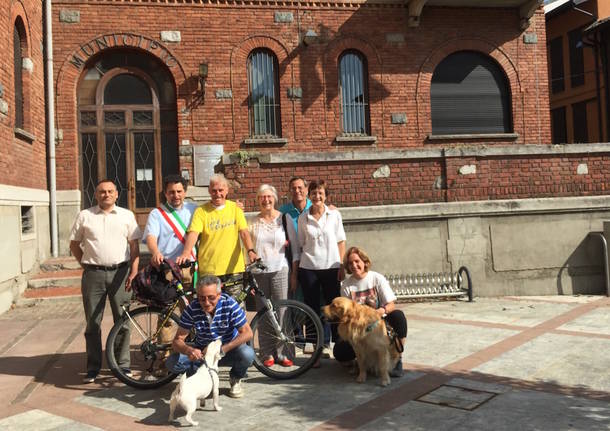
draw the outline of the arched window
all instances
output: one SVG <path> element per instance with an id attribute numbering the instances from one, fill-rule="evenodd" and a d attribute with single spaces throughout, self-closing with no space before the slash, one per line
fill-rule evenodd
<path id="1" fill-rule="evenodd" d="M 264 49 L 256 49 L 249 54 L 247 67 L 248 72 L 249 106 L 249 118 L 250 136 L 257 137 L 269 136 L 276 137 L 281 137 L 281 132 L 279 94 L 278 64 L 276 56 L 268 50 Z"/>
<path id="2" fill-rule="evenodd" d="M 450 55 L 440 62 L 434 71 L 431 84 L 431 105 L 432 135 L 507 133 L 512 132 L 512 120 L 510 94 L 508 81 L 503 71 L 493 59 L 481 53 L 470 51 L 461 51 Z"/>
<path id="3" fill-rule="evenodd" d="M 15 120 L 15 128 L 21 129 L 25 129 L 24 120 L 24 102 L 23 79 L 23 54 L 25 46 L 25 33 L 23 24 L 20 19 L 17 19 L 14 24 L 13 41 L 13 50 L 14 54 L 13 58 L 14 66 L 14 98 Z"/>
<path id="4" fill-rule="evenodd" d="M 365 57 L 359 52 L 355 51 L 346 51 L 340 56 L 339 63 L 339 77 L 341 100 L 342 122 L 342 130 L 344 134 L 369 135 L 370 131 L 369 103 L 368 90 L 368 75 L 366 61 Z"/>

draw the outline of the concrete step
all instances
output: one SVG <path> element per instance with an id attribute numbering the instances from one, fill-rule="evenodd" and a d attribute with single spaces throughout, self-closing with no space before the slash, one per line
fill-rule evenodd
<path id="1" fill-rule="evenodd" d="M 41 263 L 40 268 L 42 272 L 48 272 L 68 270 L 73 270 L 80 269 L 80 266 L 74 257 L 70 256 L 60 256 L 62 257 L 52 258 L 48 259 Z"/>
<path id="2" fill-rule="evenodd" d="M 34 288 L 29 288 L 24 291 L 21 298 L 30 299 L 43 299 L 65 297 L 81 296 L 81 285 L 74 285 L 72 286 L 57 286 Z"/>
<path id="3" fill-rule="evenodd" d="M 80 285 L 80 282 L 82 274 L 82 269 L 72 269 L 70 270 L 65 270 L 49 272 L 42 272 L 32 277 L 28 282 L 28 288 L 35 289 L 40 288 L 60 286 L 62 287 Z"/>

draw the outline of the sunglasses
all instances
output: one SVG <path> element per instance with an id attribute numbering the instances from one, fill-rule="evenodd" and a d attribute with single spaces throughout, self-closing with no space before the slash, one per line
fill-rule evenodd
<path id="1" fill-rule="evenodd" d="M 212 302 L 217 299 L 219 295 L 217 294 L 215 295 L 206 295 L 208 296 L 203 295 L 199 295 L 197 296 L 198 300 L 202 302 L 206 302 L 206 299 L 208 302 Z"/>

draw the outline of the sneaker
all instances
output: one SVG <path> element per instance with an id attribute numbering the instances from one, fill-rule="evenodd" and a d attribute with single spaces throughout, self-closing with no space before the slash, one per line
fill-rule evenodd
<path id="1" fill-rule="evenodd" d="M 90 383 L 94 383 L 99 373 L 98 371 L 88 371 L 86 375 L 83 379 L 83 383 L 89 384 Z"/>
<path id="2" fill-rule="evenodd" d="M 128 377 L 131 378 L 133 377 L 133 374 L 129 368 L 123 368 L 122 371 L 123 374 Z"/>
<path id="3" fill-rule="evenodd" d="M 243 390 L 241 386 L 241 379 L 230 377 L 230 384 L 229 397 L 236 398 L 241 398 L 243 395 Z"/>
<path id="4" fill-rule="evenodd" d="M 404 375 L 404 371 L 403 366 L 401 358 L 397 363 L 395 367 L 389 373 L 390 377 L 401 377 Z"/>
<path id="5" fill-rule="evenodd" d="M 321 357 L 325 359 L 330 359 L 332 356 L 332 351 L 330 347 L 328 346 L 324 346 Z"/>

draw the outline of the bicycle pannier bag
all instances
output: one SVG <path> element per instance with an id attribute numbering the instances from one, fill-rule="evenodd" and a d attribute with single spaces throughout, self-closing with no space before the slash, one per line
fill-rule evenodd
<path id="1" fill-rule="evenodd" d="M 154 304 L 163 305 L 173 302 L 177 296 L 177 286 L 181 279 L 181 272 L 179 267 L 172 261 L 163 261 L 159 269 L 156 268 L 150 264 L 141 269 L 133 281 L 132 286 L 136 297 L 139 301 L 150 305 Z"/>

